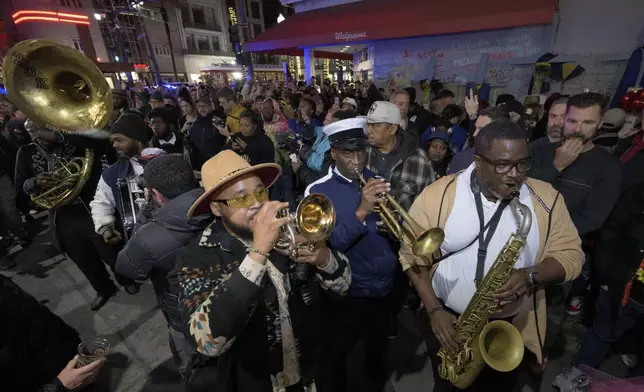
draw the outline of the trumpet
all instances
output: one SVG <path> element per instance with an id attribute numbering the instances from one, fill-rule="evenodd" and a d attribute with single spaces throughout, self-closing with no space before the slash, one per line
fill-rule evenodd
<path id="1" fill-rule="evenodd" d="M 315 251 L 315 243 L 325 239 L 331 234 L 335 226 L 335 209 L 331 200 L 321 194 L 311 194 L 303 199 L 299 204 L 294 215 L 286 209 L 278 211 L 278 217 L 282 218 L 286 217 L 290 219 L 286 225 L 282 227 L 280 235 L 274 248 L 277 252 L 294 259 L 297 255 L 298 249 L 303 248 L 307 248 L 311 251 Z M 298 234 L 302 236 L 306 239 L 307 243 L 303 244 L 298 244 L 296 238 Z"/>
<path id="2" fill-rule="evenodd" d="M 427 229 L 426 230 L 409 215 L 391 195 L 386 193 L 382 195 L 384 200 L 378 203 L 378 212 L 381 220 L 398 241 L 403 241 L 406 235 L 410 235 L 412 242 L 412 250 L 413 254 L 419 257 L 428 257 L 437 252 L 444 239 L 445 235 L 443 230 L 438 227 Z M 358 177 L 363 187 L 368 183 L 358 169 L 353 171 Z M 408 226 L 408 230 L 400 224 L 397 215 L 398 213 L 402 219 Z M 389 209 L 387 203 L 391 205 L 393 209 Z"/>

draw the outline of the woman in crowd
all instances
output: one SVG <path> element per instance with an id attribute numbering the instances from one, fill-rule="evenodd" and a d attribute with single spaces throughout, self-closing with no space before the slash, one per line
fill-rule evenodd
<path id="1" fill-rule="evenodd" d="M 451 133 L 450 131 L 452 148 L 457 152 L 462 151 L 467 140 L 467 129 L 459 124 L 463 118 L 464 112 L 457 104 L 449 104 L 444 108 L 442 115 L 443 118 L 451 123 Z"/>
<path id="2" fill-rule="evenodd" d="M 450 146 L 450 135 L 443 130 L 436 130 L 430 134 L 428 138 L 428 142 L 426 150 L 430 161 L 437 179 L 446 175 L 448 166 L 452 157 L 452 152 Z"/>
<path id="3" fill-rule="evenodd" d="M 190 133 L 190 129 L 195 121 L 199 118 L 198 113 L 194 104 L 190 99 L 182 99 L 180 102 L 180 106 L 183 116 L 179 120 L 180 132 L 186 137 L 188 137 Z"/>
<path id="4" fill-rule="evenodd" d="M 258 128 L 254 113 L 251 111 L 245 111 L 240 114 L 240 132 L 236 134 L 232 134 L 224 149 L 230 149 L 234 151 L 252 165 L 264 163 L 275 163 L 275 148 L 273 143 L 269 137 L 264 133 L 257 129 Z"/>

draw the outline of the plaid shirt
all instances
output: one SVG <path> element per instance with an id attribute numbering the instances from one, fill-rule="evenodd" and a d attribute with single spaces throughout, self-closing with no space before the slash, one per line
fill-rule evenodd
<path id="1" fill-rule="evenodd" d="M 405 210 L 409 210 L 413 202 L 419 194 L 423 191 L 425 187 L 435 181 L 435 173 L 431 164 L 425 152 L 421 148 L 416 148 L 409 154 L 401 154 L 398 160 L 394 165 L 389 173 L 376 173 L 370 162 L 374 159 L 375 151 L 370 145 L 367 149 L 368 156 L 367 163 L 367 167 L 377 175 L 387 179 L 391 184 L 391 195 Z M 404 148 L 402 144 L 397 148 Z"/>

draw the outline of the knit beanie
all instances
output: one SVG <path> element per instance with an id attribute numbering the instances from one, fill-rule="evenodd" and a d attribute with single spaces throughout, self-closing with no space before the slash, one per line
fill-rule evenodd
<path id="1" fill-rule="evenodd" d="M 110 134 L 121 134 L 137 141 L 147 144 L 149 141 L 149 127 L 141 117 L 132 113 L 125 113 L 119 117 L 117 121 L 113 123 L 109 130 Z"/>

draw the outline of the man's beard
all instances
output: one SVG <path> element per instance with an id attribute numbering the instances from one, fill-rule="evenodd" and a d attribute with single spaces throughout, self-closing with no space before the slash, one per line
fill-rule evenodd
<path id="1" fill-rule="evenodd" d="M 230 234 L 243 240 L 252 241 L 253 239 L 253 233 L 250 229 L 240 226 L 236 224 L 226 217 L 227 216 L 222 215 L 221 218 L 222 222 L 227 230 L 228 230 Z"/>
<path id="2" fill-rule="evenodd" d="M 563 128 L 560 128 L 554 127 L 552 128 L 547 130 L 547 135 L 554 139 L 562 139 L 563 137 L 563 132 L 564 132 Z"/>

